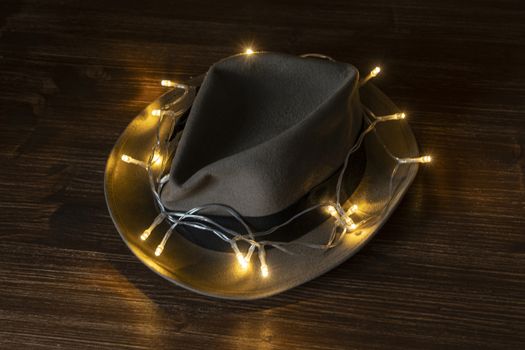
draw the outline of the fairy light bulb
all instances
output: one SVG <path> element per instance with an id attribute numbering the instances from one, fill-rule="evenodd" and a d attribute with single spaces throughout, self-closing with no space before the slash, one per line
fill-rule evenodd
<path id="1" fill-rule="evenodd" d="M 381 72 L 381 68 L 377 66 L 371 71 L 370 72 L 365 78 L 360 81 L 360 86 L 364 85 L 365 84 L 370 80 L 376 77 Z"/>
<path id="2" fill-rule="evenodd" d="M 265 250 L 264 245 L 260 246 L 259 247 L 259 253 L 258 253 L 260 264 L 260 271 L 261 275 L 263 278 L 267 278 L 269 275 L 269 271 L 268 266 L 266 262 L 266 254 Z"/>
<path id="3" fill-rule="evenodd" d="M 242 269 L 247 269 L 249 260 L 246 259 L 241 252 L 238 247 L 237 243 L 233 240 L 229 242 L 231 243 L 230 244 L 240 265 Z"/>
<path id="4" fill-rule="evenodd" d="M 152 116 L 159 117 L 161 116 L 162 112 L 160 109 L 154 109 L 151 113 Z"/>
<path id="5" fill-rule="evenodd" d="M 430 155 L 426 155 L 422 157 L 421 158 L 421 162 L 424 163 L 430 163 L 432 161 L 432 157 Z"/>
<path id="6" fill-rule="evenodd" d="M 349 213 L 352 214 L 357 212 L 358 210 L 358 206 L 357 204 L 353 204 L 349 209 Z"/>
<path id="7" fill-rule="evenodd" d="M 242 253 L 238 252 L 240 253 L 236 253 L 236 257 L 242 269 L 247 269 L 249 265 L 247 261 L 242 254 Z"/>
<path id="8" fill-rule="evenodd" d="M 387 121 L 396 120 L 400 120 L 405 119 L 406 115 L 405 113 L 401 112 L 400 113 L 396 113 L 388 115 L 380 116 L 375 117 L 377 121 L 383 122 Z"/>
<path id="9" fill-rule="evenodd" d="M 147 166 L 145 162 L 140 161 L 125 154 L 121 155 L 120 159 L 126 163 L 131 164 L 137 165 L 144 168 L 147 168 Z"/>
<path id="10" fill-rule="evenodd" d="M 121 156 L 121 160 L 127 163 L 130 163 L 132 158 L 125 154 L 124 154 Z"/>
<path id="11" fill-rule="evenodd" d="M 344 219 L 347 228 L 354 230 L 357 226 L 353 220 L 349 217 L 347 215 Z"/>
<path id="12" fill-rule="evenodd" d="M 338 213 L 335 207 L 333 206 L 328 206 L 327 209 L 327 211 L 331 216 L 336 217 L 338 216 Z"/>
<path id="13" fill-rule="evenodd" d="M 261 272 L 261 276 L 264 278 L 270 277 L 269 276 L 269 270 L 267 264 L 262 264 L 260 268 Z"/>
<path id="14" fill-rule="evenodd" d="M 154 220 L 150 226 L 146 229 L 143 232 L 140 237 L 141 240 L 143 241 L 147 240 L 155 228 L 164 220 L 165 216 L 165 214 L 164 213 L 160 213 Z"/>
<path id="15" fill-rule="evenodd" d="M 141 240 L 143 241 L 147 240 L 151 233 L 151 230 L 149 229 L 145 229 L 147 230 L 144 230 L 140 237 Z"/>
<path id="16" fill-rule="evenodd" d="M 254 50 L 252 48 L 248 47 L 249 48 L 246 48 L 244 52 L 246 55 L 250 55 L 254 54 Z"/>
<path id="17" fill-rule="evenodd" d="M 374 68 L 370 73 L 370 75 L 372 78 L 377 76 L 381 71 L 381 68 L 378 66 Z"/>
<path id="18" fill-rule="evenodd" d="M 162 86 L 167 87 L 173 87 L 177 84 L 173 81 L 169 80 L 162 80 L 161 83 Z"/>
<path id="19" fill-rule="evenodd" d="M 159 244 L 156 249 L 155 252 L 155 256 L 160 256 L 162 253 L 164 249 L 164 245 L 160 244 Z"/>
<path id="20" fill-rule="evenodd" d="M 152 163 L 156 165 L 160 165 L 162 162 L 162 156 L 159 151 L 155 151 L 155 152 L 152 159 Z"/>

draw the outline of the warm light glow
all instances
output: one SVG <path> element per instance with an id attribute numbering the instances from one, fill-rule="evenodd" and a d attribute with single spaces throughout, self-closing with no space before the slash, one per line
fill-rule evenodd
<path id="1" fill-rule="evenodd" d="M 143 168 L 147 168 L 147 164 L 144 162 L 140 161 L 125 154 L 121 155 L 120 159 L 126 163 L 137 165 L 143 167 Z"/>
<path id="2" fill-rule="evenodd" d="M 152 159 L 152 163 L 155 165 L 160 165 L 162 162 L 163 157 L 162 156 L 160 153 L 161 152 L 156 151 Z"/>
<path id="3" fill-rule="evenodd" d="M 268 267 L 266 264 L 262 264 L 260 270 L 261 268 L 261 275 L 263 278 L 267 278 L 269 276 L 269 272 Z"/>
<path id="4" fill-rule="evenodd" d="M 147 229 L 146 229 L 139 238 L 143 241 L 147 240 L 151 233 L 151 230 Z"/>
<path id="5" fill-rule="evenodd" d="M 170 80 L 162 80 L 161 83 L 162 86 L 167 87 L 174 87 L 176 85 L 175 82 L 174 82 Z"/>
<path id="6" fill-rule="evenodd" d="M 203 215 L 201 220 L 198 215 L 187 215 L 182 212 L 173 212 L 166 209 L 163 204 L 159 203 L 161 208 L 160 213 L 149 227 L 142 232 L 140 239 L 145 242 L 161 222 L 165 219 L 171 226 L 154 252 L 155 256 L 160 257 L 173 231 L 183 217 L 191 220 L 195 216 L 195 227 L 203 230 L 215 232 L 223 241 L 230 243 L 237 261 L 245 276 L 248 269 L 250 274 L 257 263 L 250 269 L 250 260 L 257 248 L 258 254 L 261 278 L 269 278 L 269 269 L 266 263 L 266 254 L 265 247 L 274 247 L 279 248 L 286 253 L 286 249 L 279 247 L 283 242 L 263 241 L 257 241 L 257 235 L 250 234 L 248 239 L 246 234 L 237 234 L 232 230 L 228 230 Z M 365 228 L 368 218 L 362 218 L 369 210 L 370 204 L 364 201 L 360 203 L 360 212 L 357 204 L 350 204 L 346 212 L 339 200 L 328 206 L 326 202 L 314 206 L 299 215 L 302 215 L 310 210 L 322 208 L 335 219 L 326 218 L 334 222 L 333 232 L 327 244 L 318 243 L 306 245 L 316 249 L 331 249 L 342 240 L 340 238 L 352 231 L 351 236 L 358 236 Z M 153 166 L 161 166 L 169 161 L 171 157 L 169 150 L 169 140 L 162 140 L 161 133 L 162 116 L 168 116 L 172 114 L 170 105 L 157 105 L 158 109 L 148 109 L 150 115 L 160 119 L 146 118 L 151 124 L 158 124 L 157 135 L 157 142 L 151 153 L 146 156 L 138 155 L 142 161 L 124 154 L 120 157 L 122 161 L 143 167 L 151 175 L 152 168 L 156 174 L 160 169 Z M 407 115 L 403 112 L 380 116 L 379 117 L 369 110 L 372 126 L 359 136 L 363 137 L 380 122 L 405 119 Z M 431 155 L 402 158 L 396 156 L 388 150 L 387 146 L 382 143 L 389 156 L 397 162 L 397 166 L 403 164 L 428 163 L 432 161 Z M 184 89 L 186 93 L 193 91 L 193 86 L 179 84 L 170 80 L 162 80 L 161 85 L 165 87 L 172 87 L 176 89 Z M 154 195 L 159 195 L 156 188 L 161 188 L 169 179 L 170 174 L 158 175 L 152 187 Z M 360 86 L 380 74 L 381 68 L 376 66 L 365 78 L 359 81 Z M 247 47 L 242 54 L 251 55 L 256 53 L 251 47 Z M 188 213 L 196 213 L 204 207 L 191 209 Z M 239 273 L 239 269 L 232 260 L 234 270 Z M 349 152 L 347 157 L 358 149 L 354 147 Z M 243 243 L 243 253 L 239 248 L 238 242 Z M 287 224 L 287 222 L 270 229 L 273 230 Z M 273 272 L 279 274 L 279 268 Z M 247 252 L 244 248 L 249 243 Z M 360 230 L 356 230 L 359 226 Z"/>
<path id="7" fill-rule="evenodd" d="M 370 72 L 370 76 L 372 77 L 376 77 L 381 71 L 381 68 L 380 67 L 376 67 Z"/>
<path id="8" fill-rule="evenodd" d="M 242 254 L 243 253 L 238 252 L 237 254 L 236 252 L 236 257 L 240 265 L 243 269 L 247 269 L 249 265 L 247 260 L 246 260 Z"/>
<path id="9" fill-rule="evenodd" d="M 429 155 L 424 155 L 426 156 L 422 156 L 414 158 L 404 158 L 398 159 L 398 162 L 403 164 L 416 163 L 428 163 L 432 161 L 432 157 Z"/>
<path id="10" fill-rule="evenodd" d="M 406 116 L 405 113 L 395 113 L 393 114 L 380 116 L 376 116 L 376 120 L 382 122 L 388 121 L 405 119 Z"/>
<path id="11" fill-rule="evenodd" d="M 244 52 L 246 55 L 252 55 L 254 52 L 255 51 L 251 48 L 246 48 Z"/>
<path id="12" fill-rule="evenodd" d="M 327 212 L 331 215 L 335 217 L 339 216 L 338 215 L 338 213 L 335 207 L 333 206 L 328 206 L 327 208 Z"/>
<path id="13" fill-rule="evenodd" d="M 355 224 L 353 220 L 349 217 L 347 215 L 344 219 L 347 226 L 351 228 L 355 228 Z"/>

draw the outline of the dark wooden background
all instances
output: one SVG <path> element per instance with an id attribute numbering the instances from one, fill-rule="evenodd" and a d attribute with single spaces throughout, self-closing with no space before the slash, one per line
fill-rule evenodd
<path id="1" fill-rule="evenodd" d="M 525 3 L 521 0 L 486 1 L 410 0 L 235 2 L 201 1 L 1 0 L 0 11 L 0 349 L 78 348 L 83 349 L 490 349 L 525 349 Z M 214 61 L 242 50 L 250 42 L 257 49 L 295 53 L 318 52 L 352 63 L 365 72 L 378 63 L 385 69 L 377 84 L 410 114 L 410 122 L 423 150 L 436 158 L 432 166 L 422 169 L 402 204 L 374 240 L 355 257 L 320 278 L 278 296 L 254 302 L 219 301 L 198 295 L 169 284 L 148 270 L 126 249 L 111 221 L 104 201 L 103 180 L 106 157 L 121 131 L 140 110 L 164 91 L 158 84 L 161 78 L 183 79 L 204 72 Z"/>

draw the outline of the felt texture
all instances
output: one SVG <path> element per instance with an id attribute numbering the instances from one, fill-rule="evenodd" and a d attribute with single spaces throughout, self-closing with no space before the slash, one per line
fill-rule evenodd
<path id="1" fill-rule="evenodd" d="M 209 203 L 219 203 L 229 205 L 244 216 L 257 217 L 272 215 L 289 207 L 340 168 L 348 150 L 354 143 L 362 125 L 362 114 L 358 93 L 358 71 L 350 64 L 272 53 L 258 53 L 253 55 L 237 55 L 218 62 L 210 68 L 195 99 L 170 170 L 170 178 L 161 195 L 164 206 L 174 210 L 186 210 Z"/>

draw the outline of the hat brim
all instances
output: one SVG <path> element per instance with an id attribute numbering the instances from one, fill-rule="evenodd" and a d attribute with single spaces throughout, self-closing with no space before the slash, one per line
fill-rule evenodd
<path id="1" fill-rule="evenodd" d="M 147 153 L 155 143 L 157 124 L 148 112 L 170 101 L 176 92 L 172 91 L 162 96 L 131 121 L 116 143 L 108 159 L 105 174 L 105 196 L 111 217 L 123 240 L 129 248 L 143 263 L 160 276 L 175 284 L 201 294 L 218 298 L 243 300 L 263 298 L 288 290 L 315 278 L 332 269 L 352 256 L 368 243 L 393 212 L 408 189 L 418 170 L 418 164 L 407 164 L 399 167 L 391 185 L 390 179 L 396 163 L 388 156 L 379 140 L 383 142 L 394 155 L 401 157 L 413 157 L 419 154 L 416 140 L 407 122 L 403 120 L 381 123 L 365 138 L 366 166 L 361 182 L 349 200 L 359 205 L 360 214 L 364 217 L 375 217 L 372 223 L 345 236 L 339 245 L 327 251 L 302 247 L 294 249 L 295 255 L 290 255 L 276 249 L 267 249 L 267 259 L 271 274 L 266 278 L 262 278 L 255 263 L 245 270 L 238 265 L 234 254 L 206 249 L 191 242 L 178 234 L 173 234 L 161 256 L 154 256 L 155 248 L 162 238 L 163 233 L 155 231 L 146 242 L 140 241 L 140 235 L 158 214 L 145 171 L 140 168 L 120 161 L 122 154 L 147 157 Z M 378 116 L 400 112 L 393 102 L 372 84 L 368 83 L 360 89 L 361 101 Z M 297 241 L 312 243 L 325 243 L 330 235 L 334 221 L 329 219 L 301 237 Z"/>

